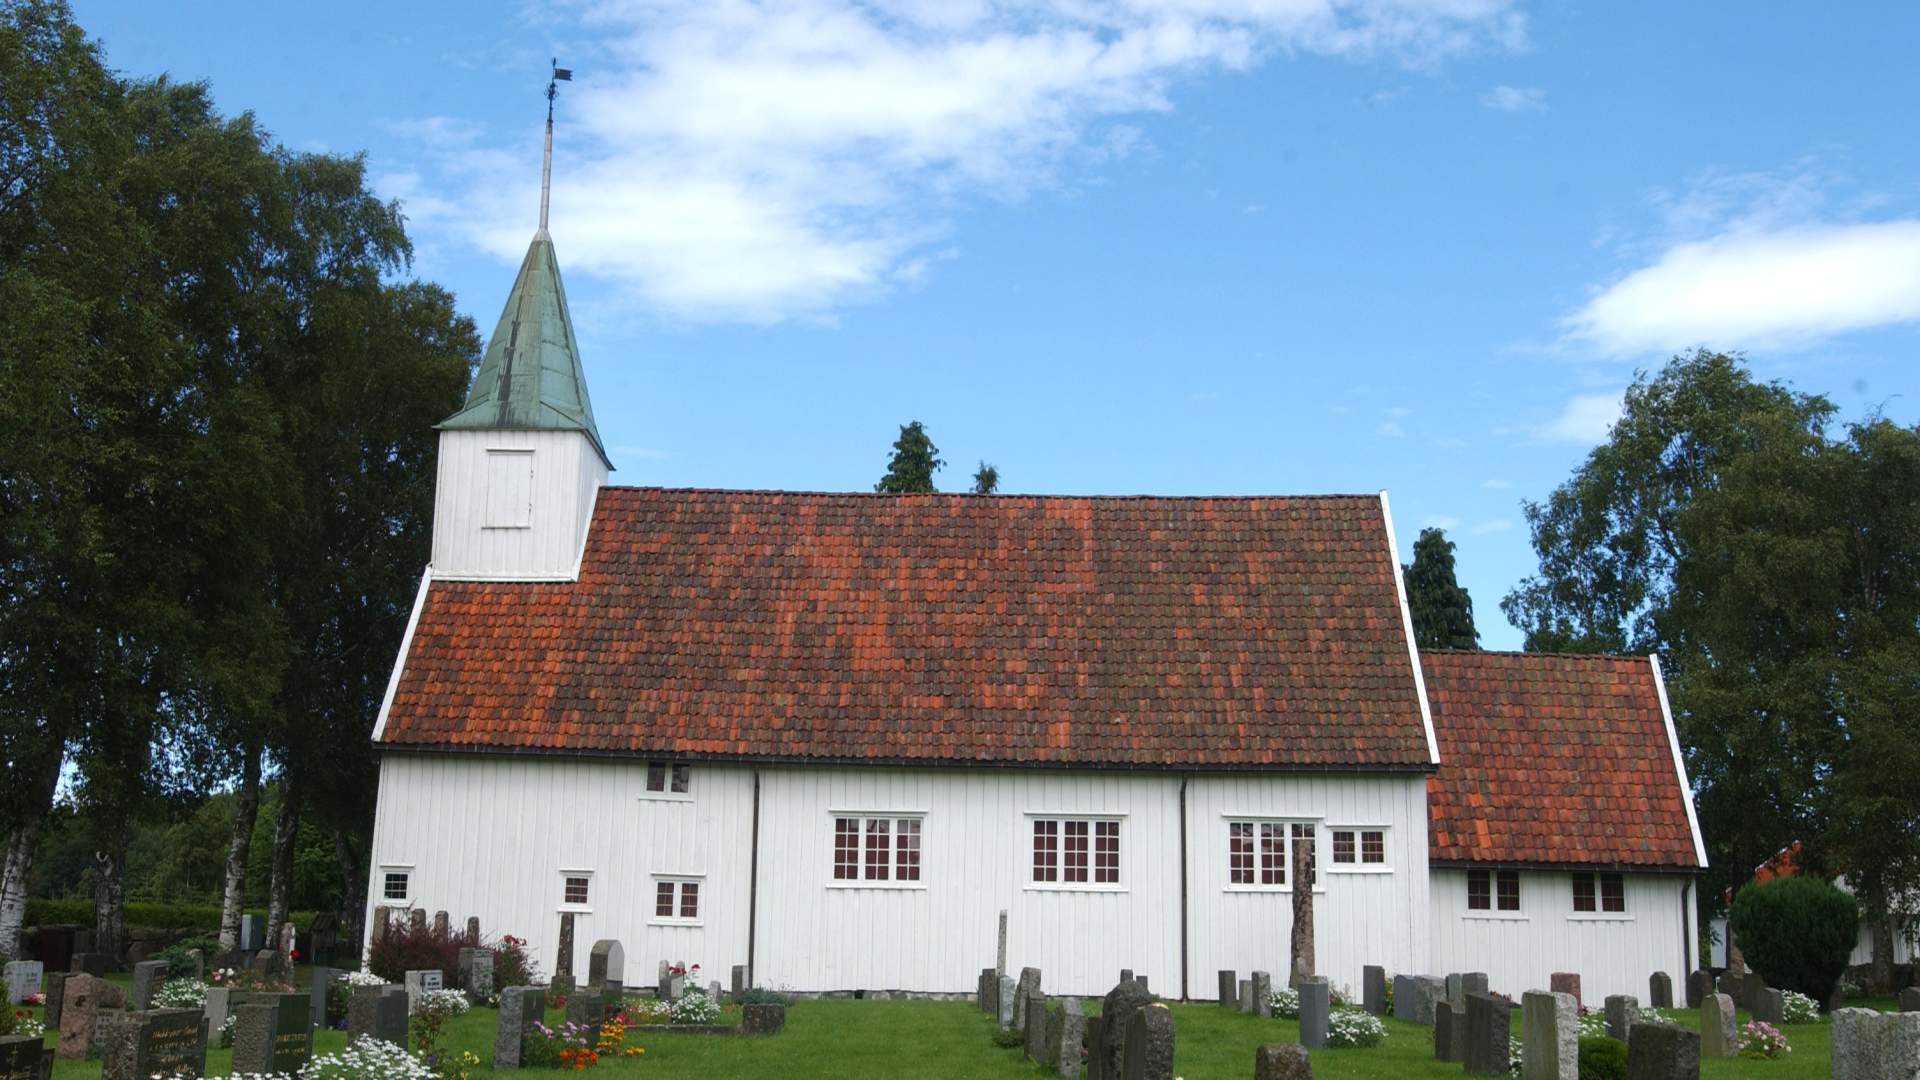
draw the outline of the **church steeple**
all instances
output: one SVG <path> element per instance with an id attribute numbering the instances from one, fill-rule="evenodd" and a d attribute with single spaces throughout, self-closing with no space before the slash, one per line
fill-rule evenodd
<path id="1" fill-rule="evenodd" d="M 556 66 L 548 90 L 549 103 L 539 223 L 462 408 L 440 424 L 440 454 L 435 504 L 433 572 L 437 577 L 488 580 L 571 580 L 591 523 L 594 502 L 612 467 L 596 425 L 547 220 L 551 171 L 554 88 L 571 74 Z"/>

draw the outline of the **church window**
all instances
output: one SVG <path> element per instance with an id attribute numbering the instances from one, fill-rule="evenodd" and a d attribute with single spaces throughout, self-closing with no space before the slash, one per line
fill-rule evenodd
<path id="1" fill-rule="evenodd" d="M 584 909 L 590 902 L 591 871 L 579 870 L 562 870 L 562 907 L 568 909 Z"/>
<path id="2" fill-rule="evenodd" d="M 1474 911 L 1490 911 L 1517 912 L 1521 909 L 1519 871 L 1508 869 L 1495 870 L 1475 868 L 1468 871 L 1468 909 Z"/>
<path id="3" fill-rule="evenodd" d="M 1120 882 L 1120 822 L 1115 819 L 1065 818 L 1035 818 L 1032 823 L 1032 882 L 1039 885 L 1067 887 L 1090 887 L 1117 886 Z"/>
<path id="4" fill-rule="evenodd" d="M 1572 875 L 1573 901 L 1573 911 L 1577 913 L 1625 913 L 1624 882 L 1623 874 L 1615 873 L 1576 872 Z"/>
<path id="5" fill-rule="evenodd" d="M 1304 845 L 1310 860 L 1317 862 L 1317 825 L 1310 823 L 1255 819 L 1228 821 L 1228 888 L 1237 890 L 1258 889 L 1284 890 L 1288 885 L 1292 848 Z M 1336 833 L 1336 852 L 1340 849 Z"/>
<path id="6" fill-rule="evenodd" d="M 1346 873 L 1387 872 L 1386 857 L 1386 829 L 1339 826 L 1329 829 L 1331 841 L 1331 856 L 1330 871 Z"/>
<path id="7" fill-rule="evenodd" d="M 383 900 L 404 902 L 408 900 L 410 895 L 410 870 L 397 868 L 382 868 L 382 896 Z"/>
<path id="8" fill-rule="evenodd" d="M 835 883 L 887 885 L 892 884 L 915 888 L 922 879 L 922 821 L 919 815 L 849 815 L 835 815 L 833 877 Z"/>
<path id="9" fill-rule="evenodd" d="M 654 923 L 697 924 L 700 920 L 700 880 L 691 878 L 666 877 L 655 877 L 655 898 Z"/>
<path id="10" fill-rule="evenodd" d="M 685 795 L 690 793 L 690 765 L 685 763 L 672 763 L 661 761 L 649 761 L 647 765 L 646 791 L 653 796 Z"/>

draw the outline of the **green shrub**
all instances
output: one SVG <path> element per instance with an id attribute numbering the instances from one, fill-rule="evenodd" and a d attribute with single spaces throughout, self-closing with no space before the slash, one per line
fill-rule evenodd
<path id="1" fill-rule="evenodd" d="M 1578 1045 L 1579 1080 L 1627 1080 L 1627 1049 L 1625 1043 L 1605 1036 L 1580 1038 Z"/>
<path id="2" fill-rule="evenodd" d="M 996 1030 L 993 1040 L 995 1046 L 1008 1049 L 1024 1046 L 1024 1034 L 1018 1030 L 1010 1028 L 1004 1031 Z"/>
<path id="3" fill-rule="evenodd" d="M 216 936 L 194 935 L 168 947 L 152 958 L 169 963 L 169 973 L 176 976 L 183 975 L 190 977 L 194 971 L 192 958 L 188 955 L 192 949 L 201 949 L 203 960 L 210 964 L 220 953 Z"/>
<path id="4" fill-rule="evenodd" d="M 1772 987 L 1800 992 L 1818 1001 L 1828 1000 L 1847 968 L 1857 938 L 1858 910 L 1854 898 L 1821 878 L 1794 875 L 1744 887 L 1736 895 L 1729 919 L 1733 934 L 1749 965 L 1761 974 Z"/>
<path id="5" fill-rule="evenodd" d="M 221 909 L 219 905 L 193 905 L 134 902 L 126 904 L 127 926 L 145 929 L 188 930 L 211 936 L 218 933 Z M 30 899 L 26 904 L 25 925 L 34 926 L 57 924 L 94 925 L 94 912 L 92 899 Z M 297 928 L 311 924 L 316 912 L 292 912 L 290 917 Z M 253 909 L 249 912 L 266 919 L 265 909 Z"/>
<path id="6" fill-rule="evenodd" d="M 742 992 L 739 1004 L 773 1004 L 788 1005 L 792 1003 L 790 997 L 773 990 L 761 988 L 753 988 Z"/>

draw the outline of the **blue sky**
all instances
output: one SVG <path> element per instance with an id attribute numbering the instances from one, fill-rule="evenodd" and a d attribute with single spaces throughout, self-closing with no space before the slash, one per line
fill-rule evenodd
<path id="1" fill-rule="evenodd" d="M 1920 328 L 1920 95 L 1920 6 L 1552 3 L 1276 0 L 917 2 L 435 4 L 171 5 L 77 0 L 76 14 L 123 72 L 210 80 L 223 110 L 250 110 L 290 148 L 366 153 L 376 186 L 407 205 L 418 275 L 444 283 L 489 334 L 535 220 L 547 58 L 578 70 L 560 98 L 553 227 L 601 428 L 622 483 L 804 489 L 868 488 L 901 422 L 923 419 L 949 462 L 940 484 L 959 489 L 984 457 L 1013 492 L 1219 494 L 1390 490 L 1403 551 L 1425 523 L 1447 526 L 1488 647 L 1518 647 L 1496 603 L 1533 565 L 1519 502 L 1545 496 L 1602 436 L 1631 373 L 1694 343 L 1746 351 L 1757 373 L 1831 395 L 1850 419 L 1875 409 L 1913 423 Z"/>

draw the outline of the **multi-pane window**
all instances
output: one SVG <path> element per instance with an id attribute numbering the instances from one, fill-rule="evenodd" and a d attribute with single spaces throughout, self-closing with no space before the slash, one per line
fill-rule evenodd
<path id="1" fill-rule="evenodd" d="M 1603 911 L 1613 913 L 1621 913 L 1625 912 L 1624 883 L 1623 875 L 1616 873 L 1601 873 L 1599 877 L 1601 905 Z"/>
<path id="2" fill-rule="evenodd" d="M 1120 824 L 1117 820 L 1036 818 L 1033 822 L 1032 861 L 1032 881 L 1036 883 L 1056 883 L 1078 885 L 1118 885 L 1120 878 Z"/>
<path id="3" fill-rule="evenodd" d="M 1498 870 L 1496 874 L 1496 900 L 1498 909 L 1502 911 L 1520 911 L 1520 889 L 1519 872 L 1515 870 Z"/>
<path id="4" fill-rule="evenodd" d="M 922 821 L 917 817 L 848 817 L 835 817 L 834 846 L 834 880 L 839 881 L 903 882 L 914 883 L 921 880 L 922 856 Z"/>
<path id="5" fill-rule="evenodd" d="M 383 899 L 390 900 L 404 901 L 408 898 L 409 880 L 410 875 L 407 871 L 393 870 L 386 870 L 383 874 L 383 882 L 382 893 Z"/>
<path id="6" fill-rule="evenodd" d="M 1362 864 L 1385 864 L 1385 832 L 1381 830 L 1361 830 L 1361 854 Z"/>
<path id="7" fill-rule="evenodd" d="M 1304 845 L 1309 860 L 1317 860 L 1316 826 L 1309 823 L 1293 823 L 1278 821 L 1229 821 L 1229 884 L 1235 886 L 1285 887 L 1288 883 L 1292 848 Z"/>
<path id="8" fill-rule="evenodd" d="M 1385 863 L 1385 830 L 1345 829 L 1332 829 L 1331 833 L 1332 843 L 1332 862 L 1338 867 L 1372 865 L 1381 865 Z"/>
<path id="9" fill-rule="evenodd" d="M 563 903 L 570 905 L 585 905 L 589 903 L 590 883 L 590 878 L 586 876 L 564 875 L 563 880 Z"/>
<path id="10" fill-rule="evenodd" d="M 658 878 L 656 882 L 655 921 L 694 923 L 699 920 L 699 904 L 700 884 L 697 880 Z"/>
<path id="11" fill-rule="evenodd" d="M 1336 864 L 1354 864 L 1357 860 L 1356 835 L 1353 830 L 1333 830 L 1331 834 L 1332 838 L 1332 861 Z"/>
<path id="12" fill-rule="evenodd" d="M 1468 871 L 1467 882 L 1468 909 L 1478 911 L 1491 910 L 1491 870 L 1474 868 Z"/>
<path id="13" fill-rule="evenodd" d="M 673 763 L 654 761 L 647 764 L 647 791 L 657 793 L 685 794 L 690 791 L 690 765 L 683 763 Z"/>
<path id="14" fill-rule="evenodd" d="M 1318 864 L 1317 853 L 1317 827 L 1308 823 L 1292 823 L 1291 828 L 1291 840 L 1296 851 L 1303 842 L 1306 846 L 1306 855 L 1308 867 L 1308 887 L 1317 885 Z"/>
<path id="15" fill-rule="evenodd" d="M 1520 910 L 1520 871 L 1507 869 L 1492 870 L 1475 868 L 1468 871 L 1468 910 L 1495 910 L 1516 912 Z"/>

